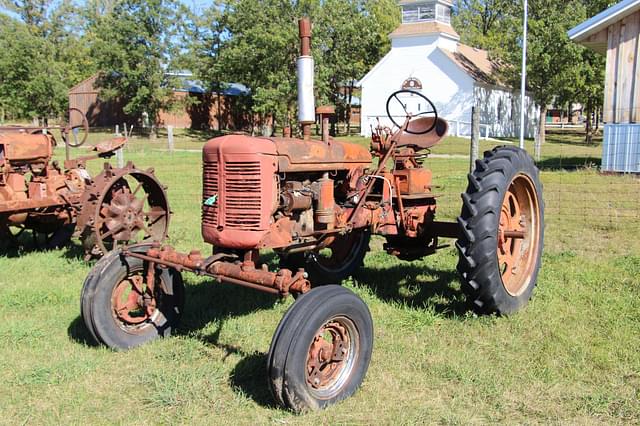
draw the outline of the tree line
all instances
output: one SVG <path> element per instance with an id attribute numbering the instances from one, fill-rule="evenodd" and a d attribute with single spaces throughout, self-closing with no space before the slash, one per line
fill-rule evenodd
<path id="1" fill-rule="evenodd" d="M 98 72 L 102 99 L 119 99 L 128 115 L 139 117 L 145 112 L 154 118 L 161 109 L 170 107 L 172 83 L 169 70 L 189 69 L 213 93 L 223 91 L 225 82 L 241 83 L 251 89 L 251 95 L 244 100 L 247 111 L 262 119 L 270 117 L 283 126 L 295 121 L 296 78 L 295 59 L 298 54 L 297 18 L 308 15 L 314 23 L 313 48 L 316 61 L 316 92 L 318 103 L 335 104 L 341 118 L 348 121 L 354 84 L 388 52 L 390 46 L 388 35 L 400 22 L 399 8 L 395 0 L 215 0 L 207 7 L 196 10 L 177 0 L 87 0 L 79 3 L 50 0 L 0 0 L 0 114 L 0 119 L 46 117 L 65 114 L 69 87 Z M 604 58 L 570 41 L 566 34 L 569 29 L 614 3 L 608 0 L 529 0 L 529 18 L 528 89 L 541 107 L 541 119 L 549 105 L 565 108 L 573 103 L 582 103 L 588 119 L 601 107 L 603 98 Z M 454 24 L 464 43 L 489 50 L 492 56 L 504 63 L 503 79 L 514 87 L 519 87 L 522 22 L 522 2 L 518 0 L 456 0 L 454 6 Z"/>
<path id="2" fill-rule="evenodd" d="M 313 48 L 316 61 L 318 103 L 333 103 L 344 118 L 349 116 L 353 84 L 385 54 L 389 47 L 387 36 L 399 23 L 399 11 L 394 0 L 239 0 L 215 1 L 204 10 L 195 10 L 176 0 L 88 0 L 80 4 L 50 0 L 0 0 L 4 13 L 0 14 L 0 110 L 5 118 L 44 117 L 63 114 L 67 107 L 67 94 L 69 87 L 98 72 L 102 99 L 118 99 L 127 114 L 139 118 L 144 112 L 155 118 L 161 109 L 171 107 L 172 70 L 189 70 L 213 93 L 222 91 L 226 83 L 242 83 L 251 90 L 251 95 L 244 100 L 246 108 L 259 118 L 271 117 L 283 125 L 294 121 L 296 92 L 295 59 L 298 55 L 297 18 L 308 15 L 314 23 Z"/>

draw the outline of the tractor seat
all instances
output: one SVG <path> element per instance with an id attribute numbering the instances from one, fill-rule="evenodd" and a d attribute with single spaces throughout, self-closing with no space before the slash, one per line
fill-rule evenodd
<path id="1" fill-rule="evenodd" d="M 394 135 L 398 147 L 411 147 L 417 150 L 424 150 L 436 145 L 446 136 L 449 128 L 447 121 L 438 117 L 435 127 L 427 133 L 423 134 L 415 134 L 400 130 Z M 432 126 L 434 121 L 435 117 L 419 117 L 409 122 L 407 129 L 411 132 L 421 132 Z"/>
<path id="2" fill-rule="evenodd" d="M 109 154 L 114 152 L 123 146 L 127 142 L 127 138 L 122 137 L 115 138 L 103 141 L 92 147 L 89 148 L 92 150 L 98 152 L 98 154 Z"/>

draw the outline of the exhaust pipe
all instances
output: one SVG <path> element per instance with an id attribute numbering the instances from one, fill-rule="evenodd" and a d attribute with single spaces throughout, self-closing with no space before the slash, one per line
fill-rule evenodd
<path id="1" fill-rule="evenodd" d="M 303 18 L 299 20 L 300 51 L 301 55 L 297 61 L 298 85 L 297 83 L 298 95 L 298 119 L 303 129 L 304 140 L 310 140 L 311 134 L 311 125 L 315 123 L 314 76 L 314 60 L 311 54 L 311 23 L 309 18 Z"/>

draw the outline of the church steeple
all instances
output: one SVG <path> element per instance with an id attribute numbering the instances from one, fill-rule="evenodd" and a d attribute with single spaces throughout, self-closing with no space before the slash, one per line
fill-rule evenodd
<path id="1" fill-rule="evenodd" d="M 390 34 L 392 42 L 392 46 L 405 46 L 409 44 L 415 44 L 415 39 L 428 37 L 430 39 L 424 41 L 425 44 L 431 44 L 436 43 L 438 46 L 451 51 L 455 51 L 460 38 L 458 34 L 451 25 L 451 17 L 453 4 L 451 0 L 399 0 L 398 3 L 402 12 L 402 23 L 395 31 Z M 434 41 L 433 36 L 438 38 Z M 407 41 L 411 39 L 414 41 Z"/>
<path id="2" fill-rule="evenodd" d="M 447 25 L 450 25 L 451 21 L 451 15 L 452 5 L 451 1 L 445 0 L 400 0 L 399 2 L 402 12 L 402 23 L 435 22 Z"/>

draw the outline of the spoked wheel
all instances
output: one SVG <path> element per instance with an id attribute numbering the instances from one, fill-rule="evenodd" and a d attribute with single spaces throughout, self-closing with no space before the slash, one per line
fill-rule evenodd
<path id="1" fill-rule="evenodd" d="M 114 349 L 123 350 L 138 346 L 156 338 L 169 336 L 179 321 L 184 303 L 184 288 L 181 275 L 173 269 L 155 269 L 155 278 L 148 283 L 148 266 L 142 260 L 132 257 L 125 257 L 121 252 L 113 252 L 95 265 L 85 281 L 81 296 L 81 306 L 82 316 L 86 326 L 96 341 Z M 142 246 L 134 249 L 144 251 Z"/>
<path id="2" fill-rule="evenodd" d="M 542 255 L 544 231 L 544 207 L 542 199 L 542 186 L 539 180 L 539 170 L 525 151 L 512 147 L 501 147 L 486 153 L 484 159 L 478 162 L 476 170 L 469 176 L 469 187 L 463 197 L 464 204 L 459 221 L 462 228 L 462 236 L 457 243 L 460 255 L 458 269 L 463 279 L 463 289 L 468 294 L 476 309 L 484 313 L 510 314 L 522 308 L 530 298 L 536 283 Z"/>
<path id="3" fill-rule="evenodd" d="M 293 269 L 303 267 L 309 275 L 309 279 L 313 286 L 340 282 L 352 275 L 362 266 L 364 258 L 368 250 L 371 235 L 369 230 L 356 230 L 342 236 L 337 236 L 334 242 L 328 247 L 319 251 L 289 255 L 283 261 L 283 265 Z"/>
<path id="4" fill-rule="evenodd" d="M 298 412 L 324 408 L 350 396 L 359 388 L 367 372 L 373 345 L 373 328 L 371 316 L 367 307 L 361 299 L 349 290 L 336 285 L 329 285 L 314 289 L 298 298 L 282 319 L 273 338 L 267 361 L 270 385 L 272 393 L 277 402 L 285 407 Z"/>
<path id="5" fill-rule="evenodd" d="M 152 173 L 132 169 L 118 170 L 118 174 L 110 179 L 106 178 L 104 174 L 98 176 L 87 192 L 95 195 L 97 202 L 92 205 L 85 205 L 78 221 L 80 226 L 84 225 L 84 230 L 81 235 L 85 249 L 91 256 L 100 256 L 126 245 L 147 241 L 162 241 L 166 238 L 170 217 L 168 201 L 164 189 Z"/>

